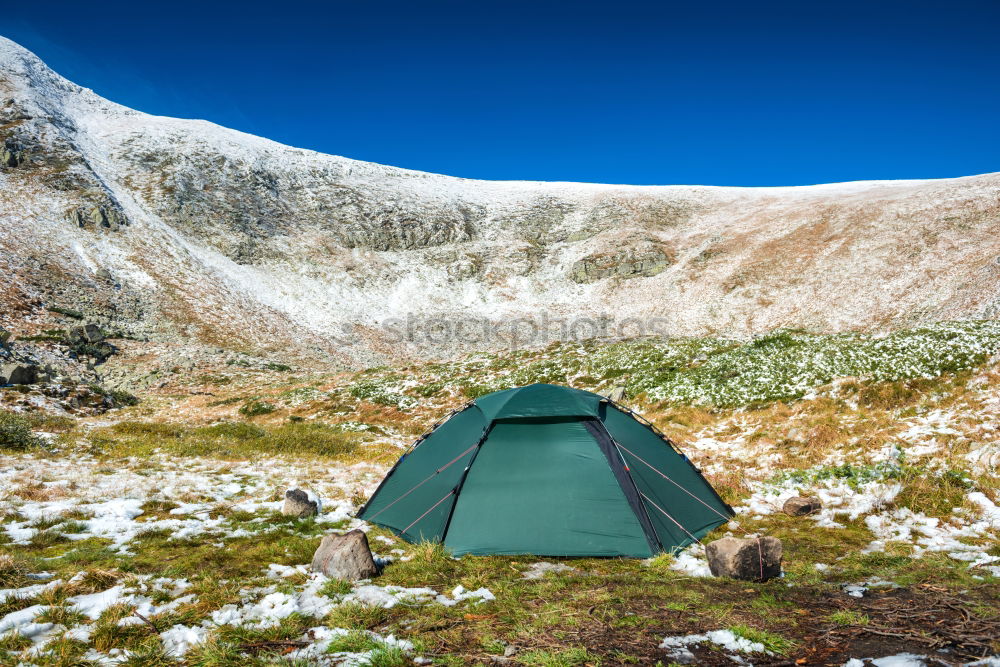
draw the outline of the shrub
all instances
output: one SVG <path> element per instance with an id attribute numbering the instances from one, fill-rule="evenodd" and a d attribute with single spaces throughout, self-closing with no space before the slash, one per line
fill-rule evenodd
<path id="1" fill-rule="evenodd" d="M 277 408 L 272 404 L 264 401 L 252 400 L 246 403 L 239 409 L 239 413 L 245 416 L 250 417 L 258 416 L 273 413 Z"/>
<path id="2" fill-rule="evenodd" d="M 43 441 L 31 431 L 29 420 L 21 415 L 8 411 L 0 411 L 0 450 L 15 451 L 27 451 L 42 445 Z"/>
<path id="3" fill-rule="evenodd" d="M 95 384 L 88 385 L 92 391 L 102 396 L 106 396 L 111 398 L 117 406 L 136 406 L 139 402 L 139 398 L 126 391 L 118 389 L 106 389 Z"/>
<path id="4" fill-rule="evenodd" d="M 291 366 L 285 364 L 269 362 L 264 365 L 264 369 L 273 371 L 284 372 L 290 371 L 292 370 Z"/>
<path id="5" fill-rule="evenodd" d="M 82 320 L 84 317 L 83 313 L 71 309 L 54 306 L 48 308 L 49 311 L 69 317 L 73 319 Z"/>

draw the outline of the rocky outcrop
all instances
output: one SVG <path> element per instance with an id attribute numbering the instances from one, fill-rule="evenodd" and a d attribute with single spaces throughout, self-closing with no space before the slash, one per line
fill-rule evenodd
<path id="1" fill-rule="evenodd" d="M 607 278 L 623 278 L 652 277 L 667 269 L 674 261 L 663 249 L 652 247 L 624 249 L 614 252 L 592 254 L 578 260 L 572 265 L 569 277 L 576 283 L 588 283 Z"/>
<path id="2" fill-rule="evenodd" d="M 315 572 L 319 572 L 329 577 L 346 581 L 354 581 L 374 577 L 379 573 L 370 549 L 366 534 L 360 530 L 353 530 L 343 535 L 331 534 L 324 537 L 312 560 L 311 568 Z"/>
<path id="3" fill-rule="evenodd" d="M 81 228 L 102 228 L 113 231 L 117 230 L 121 227 L 129 224 L 128 218 L 118 205 L 109 199 L 96 204 L 88 204 L 75 208 L 68 213 L 69 220 Z"/>
<path id="4" fill-rule="evenodd" d="M 71 328 L 67 334 L 68 341 L 72 344 L 81 342 L 95 344 L 104 342 L 106 338 L 105 334 L 97 324 L 90 323 L 83 326 Z"/>
<path id="5" fill-rule="evenodd" d="M 765 581 L 780 576 L 782 561 L 782 543 L 778 538 L 766 537 L 744 539 L 732 537 L 725 537 L 706 545 L 706 555 L 711 572 L 715 576 L 754 581 Z"/>
<path id="6" fill-rule="evenodd" d="M 28 152 L 15 141 L 8 138 L 0 148 L 0 167 L 11 168 L 15 168 L 21 166 L 27 162 L 28 158 Z"/>

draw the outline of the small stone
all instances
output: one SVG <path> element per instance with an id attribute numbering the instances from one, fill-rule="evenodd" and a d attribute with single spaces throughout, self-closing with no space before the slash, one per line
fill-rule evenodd
<path id="1" fill-rule="evenodd" d="M 817 512 L 822 509 L 822 504 L 819 498 L 813 497 L 796 496 L 788 499 L 783 506 L 783 512 L 788 515 L 793 516 L 806 516 Z"/>
<path id="2" fill-rule="evenodd" d="M 311 516 L 318 514 L 319 509 L 319 505 L 317 501 L 311 499 L 309 495 L 300 489 L 291 489 L 286 491 L 284 503 L 282 509 L 282 514 L 288 516 L 293 516 L 301 518 Z"/>
<path id="3" fill-rule="evenodd" d="M 706 556 L 713 576 L 753 581 L 765 581 L 780 576 L 782 559 L 782 543 L 779 539 L 772 537 L 751 538 L 745 539 L 730 537 L 725 537 L 706 545 Z"/>
<path id="4" fill-rule="evenodd" d="M 353 530 L 343 535 L 334 534 L 326 535 L 314 555 L 311 566 L 313 571 L 322 573 L 329 577 L 347 581 L 352 581 L 371 578 L 379 573 L 371 552 L 366 534 L 359 530 Z"/>

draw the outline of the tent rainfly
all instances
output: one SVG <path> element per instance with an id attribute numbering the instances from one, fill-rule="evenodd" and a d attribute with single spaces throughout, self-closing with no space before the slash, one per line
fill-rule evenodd
<path id="1" fill-rule="evenodd" d="M 733 512 L 686 457 L 667 438 L 640 416 L 595 393 L 547 384 L 537 384 L 483 395 L 454 413 L 421 438 L 395 464 L 357 517 L 386 527 L 409 542 L 429 541 L 442 543 L 454 554 L 525 554 L 578 557 L 645 557 L 682 548 L 733 517 Z"/>

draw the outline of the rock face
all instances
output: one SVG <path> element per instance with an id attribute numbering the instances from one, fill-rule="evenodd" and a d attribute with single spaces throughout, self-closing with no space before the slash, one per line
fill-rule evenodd
<path id="1" fill-rule="evenodd" d="M 288 516 L 294 516 L 302 518 L 318 514 L 319 508 L 318 503 L 310 498 L 308 494 L 300 489 L 291 489 L 286 491 L 282 514 Z"/>
<path id="2" fill-rule="evenodd" d="M 81 228 L 93 228 L 98 227 L 114 231 L 123 226 L 128 225 L 129 221 L 119 206 L 109 200 L 97 204 L 81 206 L 70 211 L 68 215 L 69 220 Z"/>
<path id="3" fill-rule="evenodd" d="M 706 545 L 706 554 L 711 572 L 715 576 L 754 581 L 765 581 L 780 576 L 782 559 L 782 544 L 779 539 L 772 537 L 751 538 L 747 539 L 725 537 Z"/>
<path id="4" fill-rule="evenodd" d="M 13 363 L 9 363 L 0 366 L 0 384 L 25 385 L 36 383 L 38 376 L 37 367 L 29 365 Z"/>
<path id="5" fill-rule="evenodd" d="M 612 253 L 593 254 L 576 261 L 571 268 L 570 277 L 576 283 L 587 283 L 613 277 L 622 278 L 651 277 L 663 272 L 671 263 L 670 257 L 662 250 L 654 248 L 645 249 L 627 249 Z"/>
<path id="6" fill-rule="evenodd" d="M 817 512 L 822 508 L 822 504 L 818 497 L 796 497 L 790 498 L 783 504 L 783 512 L 791 516 L 805 516 Z"/>
<path id="7" fill-rule="evenodd" d="M 324 537 L 312 560 L 312 570 L 333 578 L 349 581 L 371 578 L 379 573 L 371 553 L 366 534 L 359 530 L 353 530 L 343 535 L 332 534 Z"/>

